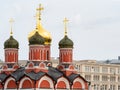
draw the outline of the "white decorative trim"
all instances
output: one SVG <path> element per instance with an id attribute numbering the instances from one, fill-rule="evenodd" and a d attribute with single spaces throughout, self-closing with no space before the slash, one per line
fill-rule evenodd
<path id="1" fill-rule="evenodd" d="M 5 48 L 5 50 L 19 50 L 16 48 Z"/>
<path id="2" fill-rule="evenodd" d="M 45 80 L 49 82 L 50 86 L 50 88 L 54 88 L 53 80 L 49 77 L 48 76 L 44 76 L 39 80 L 38 87 L 39 89 L 40 87 L 40 85 L 43 80 Z"/>
<path id="3" fill-rule="evenodd" d="M 21 89 L 23 85 L 23 83 L 25 80 L 29 80 L 31 83 L 32 85 L 32 81 L 27 77 L 25 77 L 20 81 L 19 88 Z"/>
<path id="4" fill-rule="evenodd" d="M 85 89 L 85 85 L 84 81 L 80 78 L 79 77 L 77 78 L 73 81 L 73 84 L 78 81 L 79 82 L 81 83 L 82 87 L 82 89 Z M 73 89 L 73 86 L 72 87 Z"/>
<path id="5" fill-rule="evenodd" d="M 11 80 L 15 81 L 15 79 L 11 77 L 7 79 L 4 86 L 4 89 L 7 89 L 7 86 L 10 80 L 11 82 Z"/>
<path id="6" fill-rule="evenodd" d="M 74 48 L 60 48 L 60 50 L 72 50 Z"/>
<path id="7" fill-rule="evenodd" d="M 66 84 L 66 88 L 69 89 L 70 87 L 69 81 L 64 77 L 62 77 L 58 79 L 57 82 L 56 86 L 54 87 L 57 88 L 57 85 L 60 81 L 62 81 Z"/>
<path id="8" fill-rule="evenodd" d="M 39 47 L 43 46 L 44 48 L 44 45 L 28 45 L 31 47 Z"/>

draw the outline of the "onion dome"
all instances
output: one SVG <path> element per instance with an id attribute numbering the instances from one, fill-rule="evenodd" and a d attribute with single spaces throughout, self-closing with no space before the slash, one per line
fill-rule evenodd
<path id="1" fill-rule="evenodd" d="M 47 45 L 51 44 L 52 39 L 51 38 L 51 34 L 42 27 L 41 21 L 41 17 L 39 16 L 41 16 L 41 12 L 43 9 L 43 7 L 41 7 L 41 4 L 37 10 L 36 17 L 36 22 L 37 26 L 36 24 L 36 29 L 31 32 L 29 33 L 28 38 L 29 39 L 34 35 L 37 28 L 39 34 L 45 39 L 45 43 L 43 44 Z"/>
<path id="2" fill-rule="evenodd" d="M 68 38 L 67 33 L 67 25 L 68 19 L 66 18 L 65 17 L 63 21 L 64 23 L 64 28 L 65 32 L 64 30 L 65 35 L 63 39 L 61 40 L 60 40 L 59 44 L 59 48 L 73 48 L 73 41 L 72 40 Z"/>
<path id="3" fill-rule="evenodd" d="M 73 41 L 71 39 L 70 40 L 66 34 L 62 40 L 60 40 L 59 44 L 59 48 L 73 48 Z"/>
<path id="4" fill-rule="evenodd" d="M 12 35 L 11 35 L 9 39 L 5 41 L 4 46 L 4 48 L 17 48 L 18 49 L 19 48 L 19 44 L 17 40 L 14 39 Z"/>
<path id="5" fill-rule="evenodd" d="M 4 48 L 17 48 L 18 49 L 19 48 L 19 44 L 17 40 L 13 38 L 12 25 L 12 23 L 15 21 L 11 18 L 9 22 L 11 23 L 11 27 L 10 38 L 7 40 L 6 40 L 4 44 Z"/>
<path id="6" fill-rule="evenodd" d="M 33 36 L 29 38 L 29 45 L 33 45 L 37 44 L 40 45 L 44 45 L 45 40 L 44 39 L 38 32 L 37 30 Z"/>
<path id="7" fill-rule="evenodd" d="M 50 33 L 48 32 L 44 29 L 43 29 L 41 25 L 36 29 L 38 29 L 38 33 L 45 39 L 45 43 L 43 44 L 47 45 L 50 44 L 52 40 L 51 37 Z M 30 33 L 28 37 L 29 40 L 33 35 L 34 35 L 36 30 L 34 30 L 31 32 Z"/>

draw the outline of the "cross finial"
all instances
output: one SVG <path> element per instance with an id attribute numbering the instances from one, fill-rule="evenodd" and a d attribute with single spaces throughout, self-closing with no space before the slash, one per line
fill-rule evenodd
<path id="1" fill-rule="evenodd" d="M 44 9 L 41 4 L 39 4 L 39 8 L 35 9 L 39 12 L 38 13 L 37 17 L 40 19 L 42 18 L 40 18 L 41 14 L 41 11 L 44 10 Z"/>
<path id="2" fill-rule="evenodd" d="M 13 34 L 12 29 L 12 25 L 14 21 L 12 17 L 9 21 L 11 26 L 10 36 L 11 35 L 12 37 Z"/>
<path id="3" fill-rule="evenodd" d="M 41 11 L 44 10 L 44 9 L 40 3 L 39 6 L 36 10 L 36 17 L 35 15 L 36 19 L 36 28 L 38 29 L 41 23 L 40 21 L 41 19 Z"/>
<path id="4" fill-rule="evenodd" d="M 67 23 L 69 20 L 65 17 L 63 21 L 64 23 L 64 24 L 65 36 L 67 35 Z"/>

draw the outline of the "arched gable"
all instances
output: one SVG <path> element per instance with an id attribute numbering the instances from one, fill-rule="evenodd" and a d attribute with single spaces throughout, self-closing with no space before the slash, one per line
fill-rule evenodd
<path id="1" fill-rule="evenodd" d="M 83 79 L 79 77 L 77 78 L 73 81 L 73 83 L 72 88 L 75 89 L 85 89 L 85 83 Z"/>
<path id="2" fill-rule="evenodd" d="M 4 89 L 13 89 L 17 88 L 16 82 L 14 78 L 10 77 L 5 81 Z"/>
<path id="3" fill-rule="evenodd" d="M 74 66 L 72 65 L 70 65 L 69 68 L 70 70 L 74 70 Z"/>
<path id="4" fill-rule="evenodd" d="M 15 64 L 13 67 L 13 69 L 18 69 L 19 67 L 19 65 Z"/>
<path id="5" fill-rule="evenodd" d="M 57 84 L 57 88 L 60 89 L 66 89 L 67 87 L 65 82 L 63 81 L 59 81 Z"/>
<path id="6" fill-rule="evenodd" d="M 78 81 L 77 81 L 73 83 L 73 88 L 76 89 L 82 89 L 82 86 L 80 82 Z"/>
<path id="7" fill-rule="evenodd" d="M 41 62 L 39 65 L 40 68 L 43 69 L 44 69 L 46 65 L 44 64 L 46 63 Z"/>
<path id="8" fill-rule="evenodd" d="M 25 78 L 21 79 L 19 87 L 21 90 L 21 88 L 26 89 L 28 89 L 33 88 L 33 84 L 34 85 L 31 79 L 27 77 L 23 77 Z"/>
<path id="9" fill-rule="evenodd" d="M 54 86 L 53 80 L 49 77 L 45 75 L 45 76 L 42 77 L 38 82 L 38 88 L 52 88 L 53 90 Z"/>
<path id="10" fill-rule="evenodd" d="M 70 84 L 67 78 L 63 77 L 60 77 L 57 81 L 57 83 L 55 87 L 57 89 L 61 89 L 59 88 L 63 89 L 61 88 L 65 89 L 70 88 Z"/>

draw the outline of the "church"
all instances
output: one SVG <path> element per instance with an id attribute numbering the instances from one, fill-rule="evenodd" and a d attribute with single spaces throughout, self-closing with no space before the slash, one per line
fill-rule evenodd
<path id="1" fill-rule="evenodd" d="M 57 67 L 52 67 L 52 64 L 50 60 L 51 48 L 51 40 L 52 42 L 51 34 L 42 27 L 41 20 L 41 12 L 43 9 L 43 8 L 40 4 L 39 8 L 36 9 L 36 26 L 34 30 L 29 33 L 28 38 L 29 46 L 28 44 L 29 50 L 29 57 L 27 62 L 25 66 L 24 67 L 20 65 L 19 66 L 18 59 L 19 61 L 18 57 L 19 53 L 18 54 L 19 48 L 19 43 L 15 38 L 14 40 L 12 29 L 11 30 L 9 39 L 4 42 L 4 49 L 5 61 L 1 68 L 0 69 L 0 89 L 3 90 L 89 90 L 89 87 L 90 83 L 83 78 L 80 74 L 78 74 L 76 69 L 73 63 L 73 45 L 74 45 L 73 41 L 69 38 L 67 34 L 67 29 L 66 24 L 68 21 L 66 17 L 64 20 L 65 28 L 65 33 L 64 37 L 60 40 L 58 44 L 59 50 L 59 63 Z"/>

